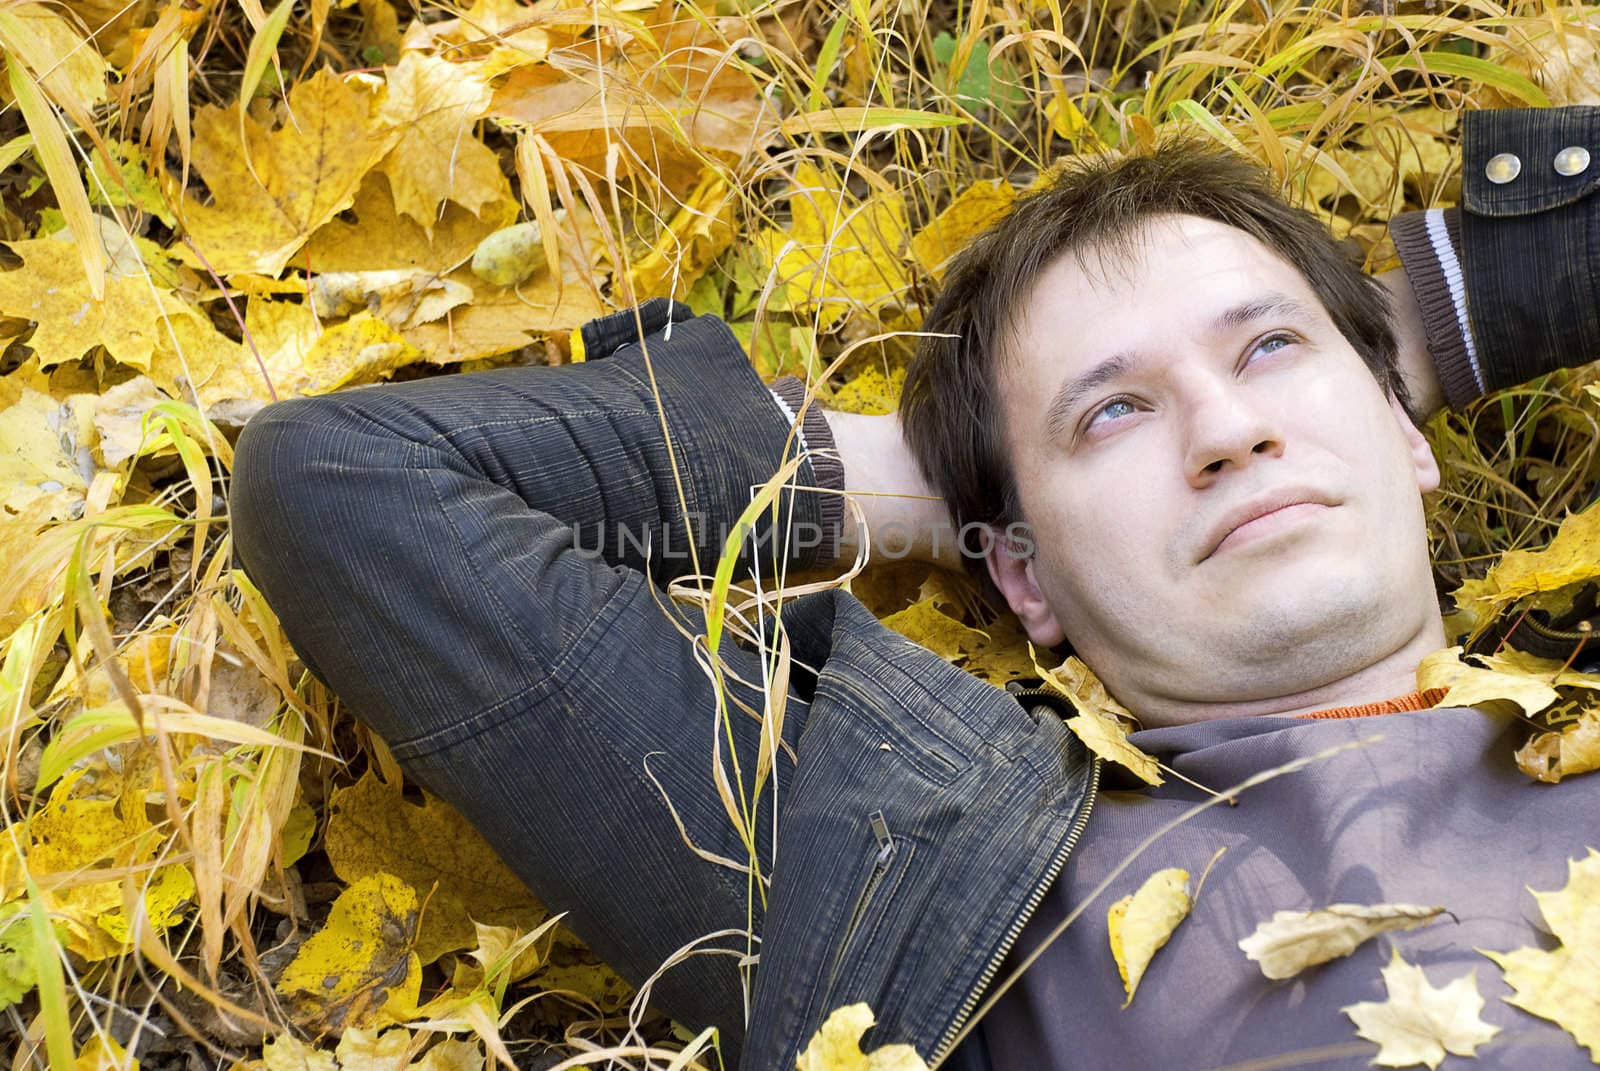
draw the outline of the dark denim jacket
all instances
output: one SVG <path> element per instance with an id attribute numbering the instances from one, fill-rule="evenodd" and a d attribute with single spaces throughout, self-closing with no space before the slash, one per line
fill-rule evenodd
<path id="1" fill-rule="evenodd" d="M 761 888 L 740 867 L 750 856 L 714 789 L 714 756 L 749 789 L 759 744 L 760 683 L 767 673 L 754 651 L 723 644 L 727 723 L 693 637 L 706 631 L 699 611 L 664 608 L 658 585 L 691 571 L 689 543 L 708 574 L 720 550 L 718 533 L 795 447 L 787 424 L 726 326 L 712 317 L 645 325 L 643 348 L 631 311 L 590 326 L 586 365 L 502 370 L 349 391 L 272 405 L 249 423 L 239 440 L 230 505 L 236 550 L 309 666 L 388 742 L 407 773 L 459 808 L 538 894 L 622 974 L 639 983 L 671 957 L 681 960 L 653 984 L 653 1002 L 686 1024 L 721 1026 L 723 1052 L 742 1068 L 784 1070 L 833 1007 L 865 1000 L 879 1018 L 867 1046 L 906 1041 L 931 1060 L 943 1054 L 1086 824 L 1098 769 L 1041 696 L 1014 696 L 983 683 L 881 625 L 856 599 L 838 590 L 789 601 L 779 610 L 792 661 L 778 758 L 753 819 Z M 1592 206 L 1581 239 L 1584 267 L 1552 266 L 1535 216 L 1506 217 L 1524 236 L 1498 266 L 1465 250 L 1474 326 L 1537 271 L 1594 279 Z M 1494 380 L 1506 366 L 1528 374 L 1597 350 L 1593 284 L 1562 301 L 1542 292 L 1543 314 L 1577 326 L 1546 336 L 1580 351 L 1478 349 Z M 816 494 L 802 492 L 757 539 L 822 516 Z M 972 1045 L 952 1066 L 984 1067 L 982 1045 Z M 590 552 L 619 523 L 634 536 Z M 740 984 L 757 960 L 748 1009 Z M 1533 121 L 1526 138 L 1552 136 Z M 816 482 L 808 462 L 795 483 Z"/>

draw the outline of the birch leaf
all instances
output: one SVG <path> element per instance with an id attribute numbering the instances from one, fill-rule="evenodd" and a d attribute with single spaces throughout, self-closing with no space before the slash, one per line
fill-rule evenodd
<path id="1" fill-rule="evenodd" d="M 1526 947 L 1506 953 L 1482 952 L 1503 969 L 1505 982 L 1516 991 L 1507 1001 L 1533 1014 L 1553 1021 L 1588 1049 L 1593 1062 L 1600 1063 L 1600 853 L 1591 847 L 1586 859 L 1569 861 L 1569 881 L 1561 890 L 1533 893 L 1549 929 L 1562 944 L 1552 951 Z"/>
<path id="2" fill-rule="evenodd" d="M 1477 1046 L 1489 1041 L 1500 1030 L 1479 1018 L 1485 1002 L 1477 990 L 1475 970 L 1439 988 L 1430 985 L 1422 968 L 1405 962 L 1396 950 L 1389 965 L 1381 971 L 1389 998 L 1383 1002 L 1361 1002 L 1340 1009 L 1356 1023 L 1358 1035 L 1381 1046 L 1373 1062 L 1384 1067 L 1406 1067 L 1424 1063 L 1430 1069 L 1437 1068 L 1447 1053 L 1474 1057 Z"/>
<path id="3" fill-rule="evenodd" d="M 1364 942 L 1379 933 L 1412 929 L 1429 922 L 1445 912 L 1445 908 L 1406 904 L 1331 904 L 1324 908 L 1310 911 L 1279 911 L 1238 944 L 1250 960 L 1256 961 L 1267 979 L 1287 979 L 1309 967 L 1346 956 Z"/>
<path id="4" fill-rule="evenodd" d="M 927 1066 L 910 1045 L 890 1044 L 865 1054 L 860 1047 L 861 1037 L 875 1022 L 875 1016 L 864 1002 L 834 1009 L 797 1060 L 797 1071 L 927 1071 Z"/>
<path id="5" fill-rule="evenodd" d="M 1175 929 L 1188 915 L 1192 907 L 1188 871 L 1178 868 L 1167 868 L 1153 873 L 1132 896 L 1124 896 L 1111 905 L 1107 917 L 1111 950 L 1124 984 L 1126 995 L 1123 1007 L 1129 1007 L 1152 957 L 1168 940 Z"/>
<path id="6" fill-rule="evenodd" d="M 376 873 L 352 883 L 334 902 L 324 927 L 305 942 L 278 982 L 278 992 L 296 997 L 301 1012 L 319 1023 L 335 1029 L 401 1020 L 415 1009 L 421 981 L 421 963 L 413 951 L 421 909 L 416 889 L 392 874 Z"/>

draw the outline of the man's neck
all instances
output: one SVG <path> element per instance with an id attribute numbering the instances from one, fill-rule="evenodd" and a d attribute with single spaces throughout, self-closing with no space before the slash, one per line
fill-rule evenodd
<path id="1" fill-rule="evenodd" d="M 1174 696 L 1129 696 L 1128 708 L 1137 714 L 1145 728 L 1227 718 L 1274 715 L 1297 716 L 1333 708 L 1381 702 L 1416 691 L 1416 669 L 1425 656 L 1445 646 L 1442 624 L 1434 619 L 1400 647 L 1383 658 L 1336 680 L 1275 696 L 1253 700 L 1213 702 Z"/>

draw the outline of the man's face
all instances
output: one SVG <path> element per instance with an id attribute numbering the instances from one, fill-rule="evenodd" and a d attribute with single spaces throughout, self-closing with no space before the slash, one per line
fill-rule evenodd
<path id="1" fill-rule="evenodd" d="M 1113 254 L 1062 257 L 1040 277 L 997 376 L 1007 442 L 1036 556 L 1026 562 L 992 554 L 990 571 L 1036 643 L 1055 644 L 1065 637 L 1119 698 L 1152 722 L 1186 720 L 1207 705 L 1247 704 L 1322 689 L 1439 632 L 1420 493 L 1437 486 L 1438 472 L 1426 443 L 1398 403 L 1385 393 L 1296 269 L 1244 232 L 1193 216 L 1152 219 L 1138 237 L 1139 256 L 1118 264 Z"/>

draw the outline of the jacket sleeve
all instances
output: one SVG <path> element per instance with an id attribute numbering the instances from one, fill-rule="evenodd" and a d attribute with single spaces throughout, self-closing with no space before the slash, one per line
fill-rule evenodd
<path id="1" fill-rule="evenodd" d="M 720 755 L 735 794 L 749 797 L 769 665 L 754 651 L 723 642 L 723 703 L 705 663 L 703 614 L 667 604 L 658 584 L 693 569 L 692 544 L 703 572 L 713 571 L 725 529 L 798 444 L 789 415 L 759 379 L 725 323 L 661 303 L 590 324 L 583 336 L 589 360 L 573 366 L 512 368 L 363 388 L 273 404 L 250 420 L 240 437 L 229 498 L 235 551 L 308 666 L 386 743 L 409 775 L 459 809 L 535 893 L 635 985 L 690 942 L 721 930 L 720 955 L 692 955 L 655 983 L 653 1000 L 683 1022 L 721 1025 L 725 1054 L 737 1053 L 742 1029 L 740 967 L 752 891 L 747 875 L 710 857 L 748 864 L 748 851 L 718 793 L 712 756 Z M 783 516 L 758 526 L 762 574 L 770 583 L 772 540 L 824 521 L 823 495 L 785 492 Z M 790 685 L 781 736 L 792 748 L 806 719 L 807 703 Z M 793 773 L 788 757 L 778 756 L 755 828 L 770 831 L 770 800 Z M 793 539 L 789 567 L 814 561 L 821 547 Z M 814 464 L 807 459 L 794 483 L 816 484 Z M 752 836 L 764 856 L 771 837 Z"/>
<path id="2" fill-rule="evenodd" d="M 1462 116 L 1462 191 L 1460 207 L 1402 214 L 1392 221 L 1391 231 L 1422 311 L 1427 335 L 1447 401 L 1456 408 L 1477 397 L 1560 368 L 1600 359 L 1600 184 L 1600 107 L 1577 106 L 1547 109 L 1474 111 Z"/>

